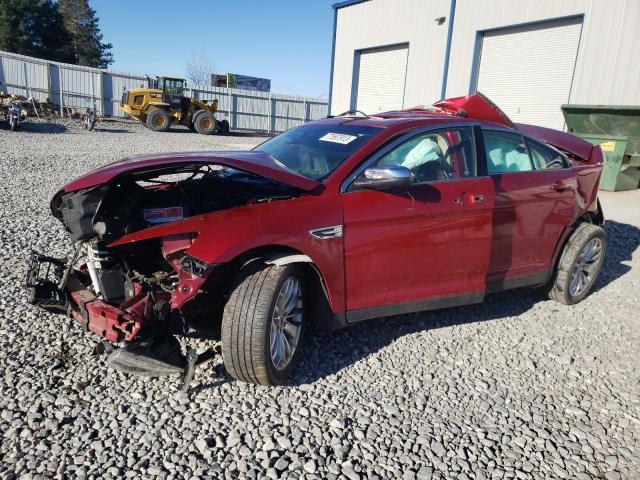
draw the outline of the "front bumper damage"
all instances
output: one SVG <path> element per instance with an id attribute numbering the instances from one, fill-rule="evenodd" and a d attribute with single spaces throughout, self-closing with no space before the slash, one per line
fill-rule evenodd
<path id="1" fill-rule="evenodd" d="M 74 270 L 72 265 L 66 265 L 63 260 L 32 252 L 26 277 L 26 287 L 29 294 L 29 303 L 53 312 L 66 314 L 80 324 L 85 331 L 90 331 L 113 343 L 132 342 L 146 326 L 154 325 L 160 327 L 155 333 L 183 333 L 186 327 L 179 311 L 170 312 L 171 294 L 167 292 L 153 292 L 142 289 L 118 307 L 105 302 L 87 287 L 88 274 L 80 270 Z"/>
<path id="2" fill-rule="evenodd" d="M 187 389 L 193 377 L 195 365 L 211 360 L 218 351 L 210 350 L 199 356 L 191 348 L 187 348 L 186 356 L 182 354 L 179 344 L 172 335 L 186 335 L 188 324 L 180 308 L 197 294 L 212 267 L 189 256 L 180 257 L 179 281 L 173 292 L 159 291 L 146 288 L 140 284 L 130 285 L 131 292 L 126 300 L 118 306 L 107 303 L 92 289 L 90 275 L 86 265 L 76 265 L 77 253 L 67 264 L 64 260 L 32 252 L 30 256 L 25 282 L 30 303 L 53 313 L 64 314 L 75 321 L 87 332 L 91 331 L 110 342 L 125 345 L 111 352 L 107 363 L 115 369 L 129 373 L 154 376 L 183 373 L 183 389 Z"/>

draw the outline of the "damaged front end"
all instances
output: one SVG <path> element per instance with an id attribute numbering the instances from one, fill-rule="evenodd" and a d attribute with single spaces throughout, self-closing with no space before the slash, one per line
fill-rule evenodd
<path id="1" fill-rule="evenodd" d="M 184 219 L 260 202 L 293 197 L 299 190 L 282 182 L 220 164 L 184 158 L 180 161 L 152 163 L 121 168 L 105 182 L 74 190 L 66 187 L 55 195 L 51 203 L 52 213 L 62 222 L 77 246 L 76 254 L 68 261 L 35 253 L 31 255 L 26 282 L 31 303 L 51 311 L 66 313 L 84 328 L 112 342 L 130 342 L 137 338 L 186 333 L 191 316 L 184 307 L 199 294 L 208 291 L 212 294 L 207 306 L 220 312 L 227 295 L 226 280 L 222 274 L 214 281 L 209 281 L 217 265 L 208 263 L 186 253 L 199 234 L 186 228 L 179 233 L 163 234 L 161 224 L 181 222 L 190 225 Z M 158 232 L 150 238 L 140 241 L 114 245 L 115 241 L 135 232 L 154 227 Z"/>

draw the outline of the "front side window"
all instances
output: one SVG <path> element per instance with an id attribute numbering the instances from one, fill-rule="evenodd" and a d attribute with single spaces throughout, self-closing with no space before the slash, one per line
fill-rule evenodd
<path id="1" fill-rule="evenodd" d="M 331 173 L 353 153 L 378 133 L 382 131 L 381 128 L 369 126 L 342 124 L 321 124 L 304 125 L 287 131 L 271 139 L 256 147 L 255 150 L 264 152 L 288 168 L 303 176 L 316 180 L 322 180 Z"/>
<path id="2" fill-rule="evenodd" d="M 567 167 L 567 162 L 564 156 L 559 152 L 532 140 L 528 139 L 527 141 L 536 170 L 551 169 L 561 169 Z"/>
<path id="3" fill-rule="evenodd" d="M 487 162 L 488 174 L 494 174 L 531 171 L 534 169 L 528 151 L 527 146 L 522 136 L 518 134 L 506 132 L 485 130 L 483 133 Z"/>
<path id="4" fill-rule="evenodd" d="M 475 161 L 473 136 L 471 128 L 464 127 L 433 131 L 418 135 L 406 141 L 384 155 L 376 163 L 372 167 L 403 166 L 407 168 L 413 173 L 416 183 L 464 178 L 475 176 Z"/>

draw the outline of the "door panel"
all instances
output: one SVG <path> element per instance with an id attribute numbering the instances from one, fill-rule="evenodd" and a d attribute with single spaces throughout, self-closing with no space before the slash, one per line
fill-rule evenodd
<path id="1" fill-rule="evenodd" d="M 551 263 L 556 245 L 564 230 L 573 221 L 575 214 L 575 195 L 577 184 L 574 172 L 568 165 L 563 155 L 559 152 L 522 136 L 515 131 L 483 130 L 488 171 L 494 183 L 495 197 L 495 206 L 493 222 L 493 239 L 488 277 L 489 282 L 547 272 L 552 269 Z"/>
<path id="2" fill-rule="evenodd" d="M 491 245 L 493 198 L 493 183 L 489 177 L 417 184 L 405 189 L 363 190 L 343 194 L 345 252 L 347 295 L 347 311 L 469 293 L 484 292 Z"/>
<path id="3" fill-rule="evenodd" d="M 550 270 L 555 247 L 565 228 L 573 221 L 575 214 L 575 192 L 578 185 L 572 168 L 500 174 L 492 176 L 495 187 L 495 203 L 493 227 L 493 240 L 489 270 L 489 281 L 504 278 L 516 277 Z"/>

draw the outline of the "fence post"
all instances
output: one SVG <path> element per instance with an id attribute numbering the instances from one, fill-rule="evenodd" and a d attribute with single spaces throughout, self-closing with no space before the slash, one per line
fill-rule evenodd
<path id="1" fill-rule="evenodd" d="M 62 69 L 61 65 L 58 65 L 58 76 L 60 92 L 59 91 L 60 101 L 60 113 L 62 118 L 64 118 L 64 112 L 63 107 L 64 109 L 63 88 L 62 73 Z"/>
<path id="2" fill-rule="evenodd" d="M 272 120 L 273 114 L 272 97 L 270 92 L 269 91 L 268 100 L 268 106 L 267 127 L 267 133 L 271 133 L 272 131 Z"/>
<path id="3" fill-rule="evenodd" d="M 305 98 L 303 105 L 304 114 L 303 115 L 303 124 L 305 124 L 306 123 L 308 118 L 308 114 L 307 110 L 308 106 L 307 100 Z"/>
<path id="4" fill-rule="evenodd" d="M 100 70 L 98 84 L 98 93 L 100 101 L 100 113 L 101 115 L 105 115 L 105 109 L 104 88 L 104 81 L 103 77 L 104 73 L 102 70 Z"/>
<path id="5" fill-rule="evenodd" d="M 229 129 L 233 128 L 233 122 L 232 109 L 233 105 L 232 100 L 232 94 L 231 89 L 228 89 L 228 105 L 229 125 Z"/>
<path id="6" fill-rule="evenodd" d="M 27 75 L 26 62 L 24 61 L 22 62 L 23 68 L 24 87 L 25 93 L 25 95 L 28 99 L 29 95 L 28 86 Z"/>
<path id="7" fill-rule="evenodd" d="M 51 62 L 46 62 L 47 68 L 47 86 L 48 94 L 47 99 L 53 103 L 52 77 L 51 79 Z"/>

